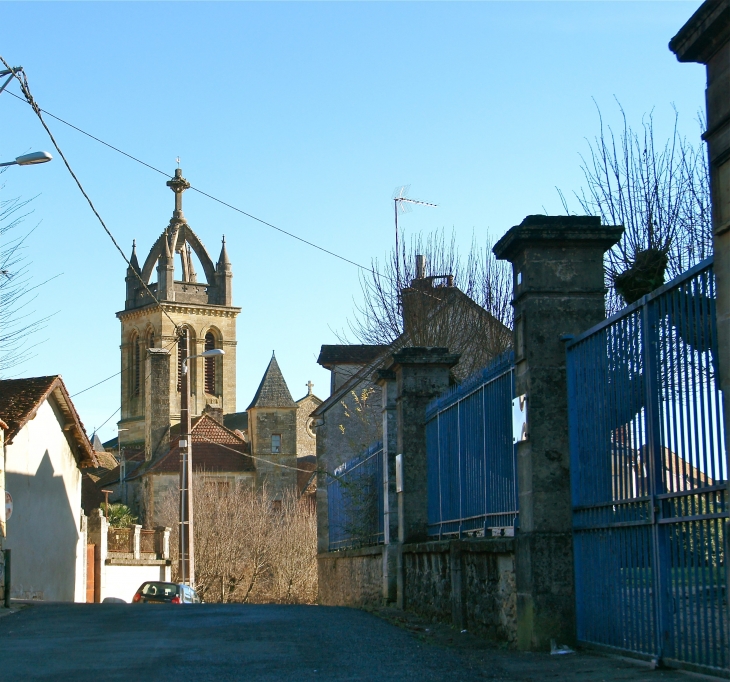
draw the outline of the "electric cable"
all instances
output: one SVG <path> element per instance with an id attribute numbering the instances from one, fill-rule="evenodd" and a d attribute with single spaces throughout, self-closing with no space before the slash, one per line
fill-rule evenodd
<path id="1" fill-rule="evenodd" d="M 136 269 L 132 267 L 131 263 L 100 215 L 69 163 L 42 116 L 41 109 L 35 101 L 30 91 L 25 72 L 22 72 L 22 78 L 0 55 L 0 60 L 13 74 L 19 83 L 26 100 L 36 114 L 52 143 L 62 159 L 67 169 L 101 225 L 128 266 L 135 274 L 146 291 L 177 330 L 178 326 L 153 293 Z"/>

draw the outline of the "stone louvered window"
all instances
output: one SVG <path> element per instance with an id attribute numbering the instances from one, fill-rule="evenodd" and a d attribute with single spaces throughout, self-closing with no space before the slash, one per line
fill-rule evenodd
<path id="1" fill-rule="evenodd" d="M 132 356 L 133 372 L 132 393 L 134 397 L 139 396 L 140 392 L 141 366 L 139 337 L 135 334 L 132 339 Z"/>
<path id="2" fill-rule="evenodd" d="M 216 395 L 216 357 L 204 358 L 205 366 L 205 392 L 211 395 Z M 208 332 L 205 336 L 205 351 L 211 350 L 216 347 L 215 338 L 212 332 Z"/>
<path id="3" fill-rule="evenodd" d="M 178 341 L 178 353 L 177 391 L 181 392 L 182 374 L 182 365 L 183 361 L 186 357 L 186 341 L 189 336 L 188 330 L 184 328 L 182 335 Z M 189 386 L 192 386 L 192 382 L 190 382 Z M 187 371 L 191 371 L 189 367 Z"/>

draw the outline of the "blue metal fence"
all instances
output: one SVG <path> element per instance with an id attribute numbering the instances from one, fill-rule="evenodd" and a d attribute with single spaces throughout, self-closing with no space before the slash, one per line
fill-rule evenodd
<path id="1" fill-rule="evenodd" d="M 722 398 L 717 381 L 717 351 L 715 313 L 715 285 L 711 258 L 567 344 L 571 460 L 578 639 L 701 671 L 726 674 L 729 669 L 726 540 L 728 512 L 727 465 L 722 416 Z"/>
<path id="2" fill-rule="evenodd" d="M 363 453 L 337 468 L 327 484 L 329 529 L 329 551 L 380 544 L 384 542 L 383 455 L 383 444 L 379 442 L 374 444 Z"/>
<path id="3" fill-rule="evenodd" d="M 517 518 L 516 450 L 512 440 L 513 354 L 509 353 L 501 356 L 483 370 L 430 403 L 426 412 L 428 499 L 428 533 L 435 536 L 466 533 L 487 534 L 490 528 L 514 526 Z"/>

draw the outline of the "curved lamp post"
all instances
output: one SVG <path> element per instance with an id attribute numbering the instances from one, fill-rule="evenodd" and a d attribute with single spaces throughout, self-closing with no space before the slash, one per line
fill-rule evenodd
<path id="1" fill-rule="evenodd" d="M 0 163 L 0 167 L 6 166 L 17 165 L 21 166 L 42 164 L 52 160 L 52 155 L 44 151 L 39 152 L 35 152 L 19 156 L 13 161 Z"/>
<path id="2" fill-rule="evenodd" d="M 180 457 L 180 509 L 179 532 L 179 576 L 180 582 L 188 584 L 194 588 L 195 573 L 194 568 L 193 509 L 192 484 L 192 454 L 191 419 L 188 405 L 189 397 L 188 361 L 195 358 L 205 358 L 221 356 L 226 353 L 221 349 L 212 349 L 196 355 L 188 356 L 189 348 L 189 338 L 187 334 L 184 338 L 185 351 L 181 369 L 181 432 L 179 441 Z"/>

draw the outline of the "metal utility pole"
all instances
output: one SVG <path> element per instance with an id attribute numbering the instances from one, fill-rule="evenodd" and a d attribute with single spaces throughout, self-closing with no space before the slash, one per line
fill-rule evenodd
<path id="1" fill-rule="evenodd" d="M 179 532 L 179 581 L 194 587 L 195 577 L 194 566 L 193 508 L 191 440 L 191 420 L 189 408 L 189 378 L 187 362 L 190 357 L 190 335 L 185 332 L 179 336 L 178 344 L 183 344 L 183 361 L 181 367 L 181 412 L 179 445 L 180 455 L 180 509 Z"/>
<path id="2" fill-rule="evenodd" d="M 178 344 L 182 344 L 183 352 L 183 359 L 181 365 L 181 411 L 179 444 L 180 456 L 180 509 L 179 532 L 179 572 L 180 582 L 187 584 L 194 588 L 195 582 L 194 549 L 193 504 L 193 480 L 191 418 L 189 407 L 189 381 L 188 362 L 195 358 L 213 358 L 226 354 L 222 349 L 211 349 L 201 354 L 190 355 L 190 336 L 186 331 L 178 334 Z"/>
<path id="3" fill-rule="evenodd" d="M 395 219 L 395 241 L 396 263 L 396 285 L 399 292 L 401 288 L 400 271 L 399 237 L 398 220 L 399 213 L 405 213 L 410 211 L 410 205 L 423 205 L 437 208 L 436 204 L 408 198 L 407 195 L 410 185 L 406 185 L 398 188 L 394 191 L 393 195 Z"/>

